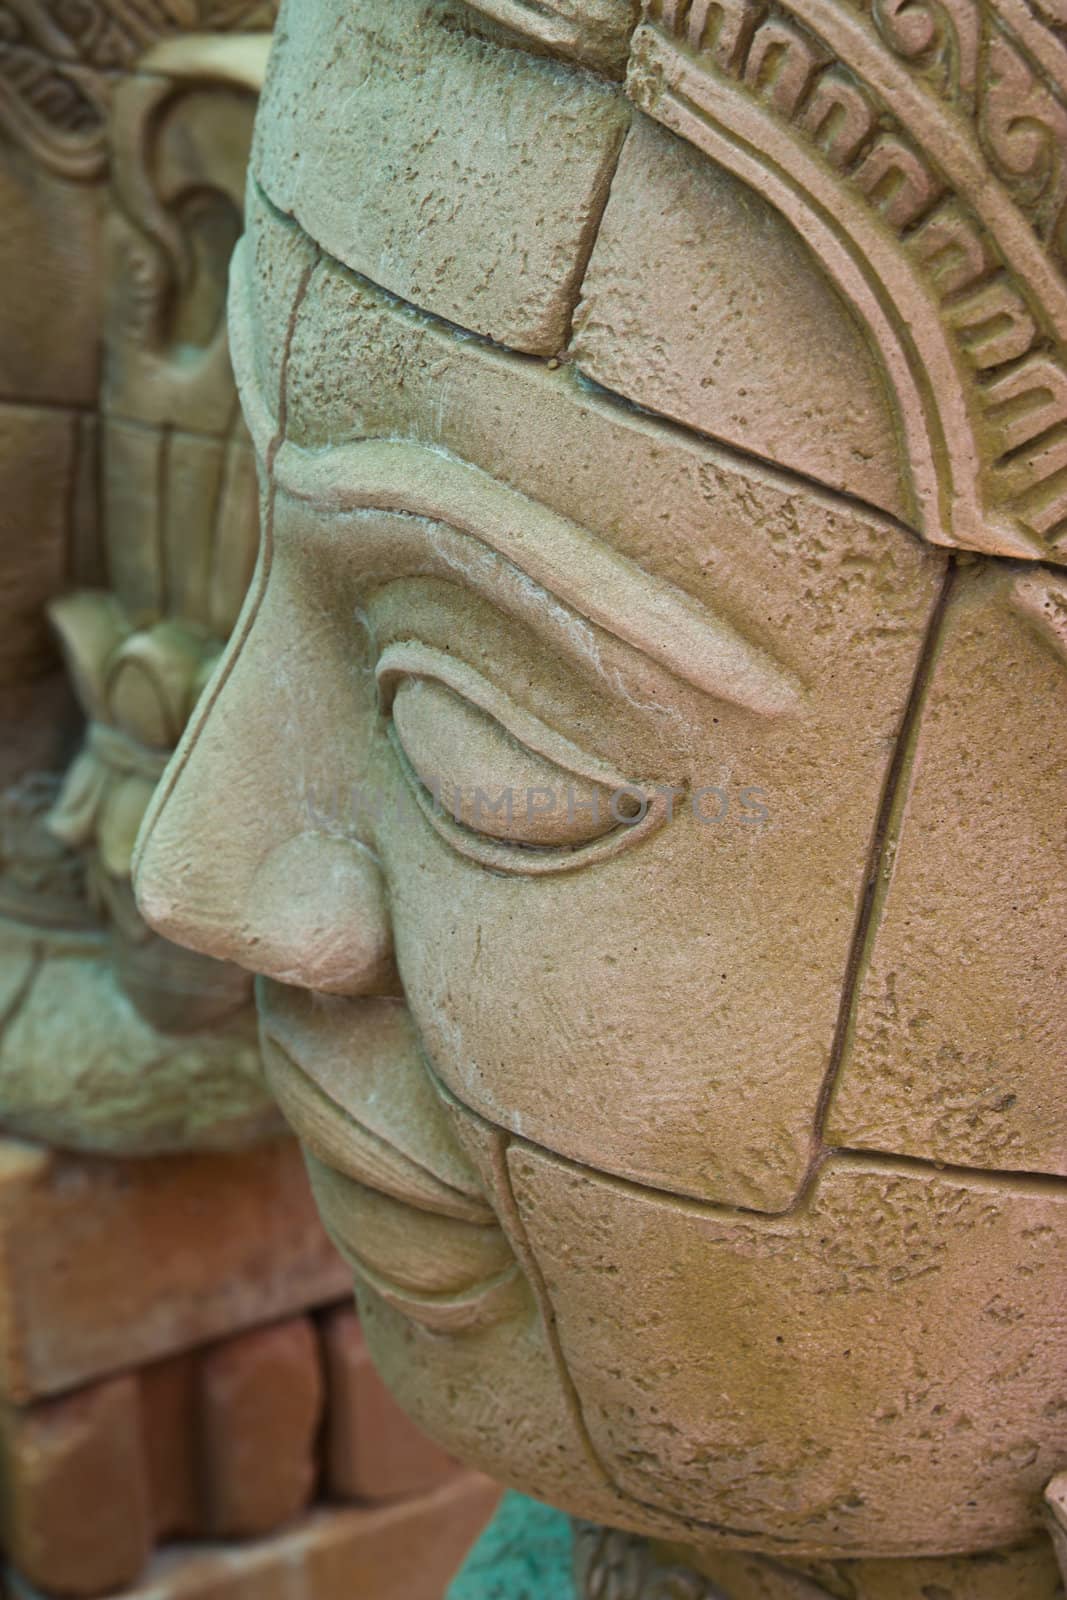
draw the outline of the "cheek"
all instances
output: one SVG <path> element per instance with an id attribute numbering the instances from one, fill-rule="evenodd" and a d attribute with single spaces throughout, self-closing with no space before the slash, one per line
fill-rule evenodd
<path id="1" fill-rule="evenodd" d="M 830 834 L 799 800 L 762 830 L 729 813 L 720 823 L 698 821 L 687 806 L 659 833 L 602 864 L 541 879 L 492 873 L 458 857 L 417 814 L 384 828 L 380 847 L 389 882 L 398 962 L 406 994 L 431 1067 L 458 1099 L 488 1121 L 576 1161 L 640 1184 L 706 1200 L 772 1211 L 787 1208 L 803 1183 L 836 1022 L 862 871 L 819 860 Z"/>
<path id="2" fill-rule="evenodd" d="M 381 844 L 389 880 L 396 947 L 405 993 L 432 1067 L 460 1101 L 492 1122 L 598 1165 L 650 1177 L 667 1163 L 674 1179 L 695 1125 L 692 1106 L 703 1094 L 703 1052 L 693 1049 L 709 1028 L 710 973 L 725 960 L 725 934 L 706 913 L 715 862 L 708 860 L 705 830 L 679 825 L 597 867 L 538 879 L 494 874 L 457 857 L 418 816 L 406 827 L 393 826 Z"/>

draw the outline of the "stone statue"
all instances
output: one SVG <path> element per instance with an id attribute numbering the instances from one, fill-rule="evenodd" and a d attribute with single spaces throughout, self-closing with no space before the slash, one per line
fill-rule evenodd
<path id="1" fill-rule="evenodd" d="M 254 972 L 270 1085 L 303 1143 L 323 1217 L 350 1264 L 375 1357 L 403 1405 L 455 1454 L 594 1525 L 578 1539 L 578 1591 L 590 1600 L 688 1596 L 1053 1600 L 1060 1579 L 1043 1518 L 1067 1462 L 1064 778 L 1067 760 L 1067 58 L 1061 9 L 1046 0 L 787 0 L 543 0 L 291 0 L 283 7 L 256 132 L 248 213 L 230 284 L 234 364 L 266 491 L 260 563 L 244 614 L 146 814 L 137 849 L 142 913 L 166 937 Z"/>
<path id="2" fill-rule="evenodd" d="M 278 1130 L 263 1084 L 248 975 L 170 946 L 143 926 L 132 899 L 129 859 L 142 812 L 244 598 L 258 543 L 258 500 L 253 453 L 237 407 L 224 318 L 227 261 L 240 231 L 252 120 L 269 45 L 269 4 L 153 4 L 0 8 L 0 185 L 10 225 L 2 247 L 9 293 L 0 314 L 0 481 L 2 485 L 0 702 L 5 728 L 0 824 L 0 1127 L 67 1148 L 128 1154 L 246 1145 Z M 57 674 L 52 626 L 69 670 Z"/>

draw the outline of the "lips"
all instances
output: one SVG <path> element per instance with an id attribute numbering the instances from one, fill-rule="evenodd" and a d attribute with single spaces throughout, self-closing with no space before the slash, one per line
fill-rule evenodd
<path id="1" fill-rule="evenodd" d="M 510 1315 L 524 1294 L 516 1260 L 475 1173 L 456 1141 L 420 1059 L 414 1027 L 402 1001 L 387 999 L 355 1001 L 319 996 L 261 979 L 257 989 L 266 1077 L 283 1113 L 304 1146 L 313 1189 L 327 1232 L 358 1278 L 407 1317 L 438 1332 L 470 1331 Z"/>

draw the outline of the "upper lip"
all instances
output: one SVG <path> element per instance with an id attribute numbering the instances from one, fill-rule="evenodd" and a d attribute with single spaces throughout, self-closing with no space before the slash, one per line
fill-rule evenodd
<path id="1" fill-rule="evenodd" d="M 390 1000 L 345 1002 L 262 981 L 258 993 L 267 1077 L 282 1110 L 305 1145 L 327 1165 L 353 1179 L 419 1209 L 483 1226 L 497 1222 L 476 1176 L 457 1145 L 419 1057 L 412 1024 L 401 1001 Z M 353 1027 L 352 1004 L 360 1006 L 360 1024 Z M 336 1040 L 330 1038 L 332 1020 L 339 1022 Z M 389 1093 L 382 1095 L 380 1078 L 387 1077 Z M 352 1058 L 362 1048 L 363 1060 Z"/>
<path id="2" fill-rule="evenodd" d="M 504 1243 L 497 1216 L 484 1197 L 476 1175 L 456 1143 L 419 1054 L 413 1025 L 401 1002 L 393 1000 L 349 1002 L 291 989 L 262 981 L 258 993 L 266 1074 L 281 1108 L 310 1154 L 353 1184 L 353 1196 L 362 1188 L 376 1190 L 412 1208 L 410 1244 L 418 1276 L 426 1277 L 425 1231 L 416 1226 L 420 1210 L 494 1234 Z M 322 1200 L 328 1232 L 356 1275 L 401 1314 L 437 1333 L 468 1332 L 511 1316 L 523 1295 L 518 1263 L 513 1257 L 478 1281 L 455 1284 L 456 1265 L 447 1249 L 429 1258 L 439 1273 L 440 1287 L 405 1282 L 404 1261 L 396 1260 L 394 1277 L 363 1258 L 345 1225 L 347 1202 L 342 1189 L 339 1213 L 330 1220 L 331 1205 Z M 379 1096 L 379 1075 L 388 1076 L 389 1092 Z M 340 1025 L 331 1039 L 331 1019 Z"/>

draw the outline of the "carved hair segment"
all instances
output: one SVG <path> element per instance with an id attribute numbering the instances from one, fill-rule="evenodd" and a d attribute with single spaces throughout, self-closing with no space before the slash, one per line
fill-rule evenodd
<path id="1" fill-rule="evenodd" d="M 931 542 L 1008 556 L 1067 561 L 1067 287 L 1061 272 L 1062 201 L 1050 202 L 1067 152 L 1063 100 L 1067 63 L 1057 39 L 1020 5 L 993 23 L 966 0 L 907 9 L 878 0 L 854 9 L 830 0 L 793 0 L 787 16 L 769 16 L 759 0 L 649 0 L 631 55 L 629 93 L 639 106 L 769 197 L 800 232 L 870 331 L 891 385 L 912 478 L 914 524 Z M 1046 47 L 1029 59 L 1031 96 L 1014 116 L 1005 107 L 1008 67 L 1036 34 Z M 1038 103 L 1048 109 L 1045 126 L 1022 137 Z"/>

